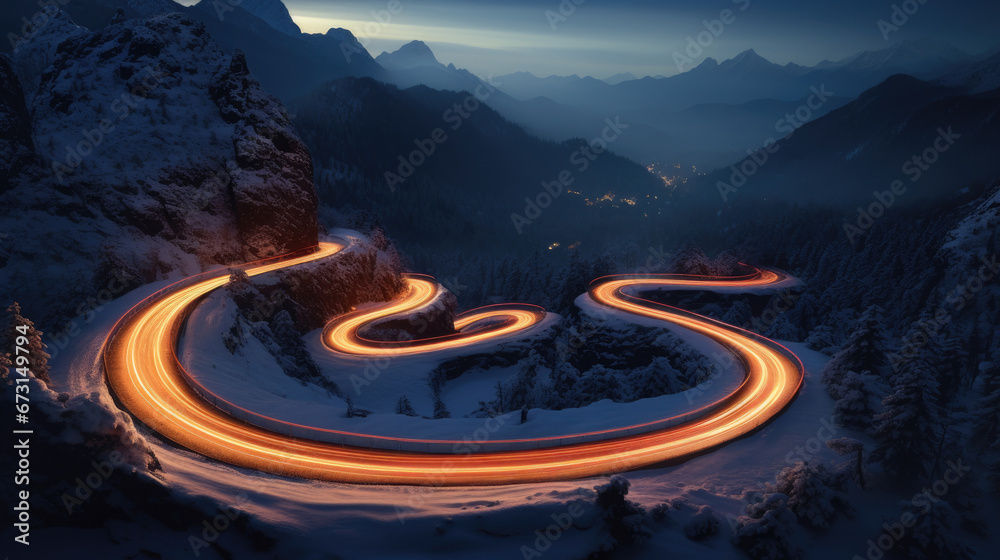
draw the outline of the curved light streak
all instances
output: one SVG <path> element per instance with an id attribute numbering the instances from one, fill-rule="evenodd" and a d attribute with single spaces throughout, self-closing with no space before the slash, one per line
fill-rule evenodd
<path id="1" fill-rule="evenodd" d="M 803 381 L 803 369 L 796 356 L 775 342 L 717 321 L 628 294 L 630 287 L 761 287 L 781 281 L 780 275 L 766 270 L 742 277 L 710 278 L 675 275 L 651 277 L 615 276 L 593 282 L 589 294 L 597 303 L 627 312 L 672 323 L 707 336 L 729 349 L 746 367 L 746 379 L 732 394 L 706 408 L 702 417 L 669 428 L 593 442 L 546 446 L 535 449 L 462 454 L 422 453 L 351 447 L 302 439 L 242 422 L 211 405 L 186 384 L 176 350 L 182 323 L 200 299 L 229 281 L 225 276 L 184 283 L 155 293 L 123 317 L 104 344 L 104 357 L 109 383 L 118 399 L 133 415 L 161 435 L 200 454 L 232 464 L 282 475 L 354 483 L 405 484 L 438 486 L 524 483 L 578 478 L 642 467 L 700 454 L 750 433 L 781 412 L 794 398 Z M 337 319 L 324 330 L 324 340 L 344 351 L 363 354 L 432 352 L 515 332 L 539 320 L 540 310 L 485 309 L 460 316 L 455 324 L 460 333 L 432 339 L 387 344 L 363 338 L 359 333 L 371 322 L 418 309 L 435 298 L 436 286 L 420 277 L 408 277 L 409 292 L 394 302 Z M 325 242 L 313 254 L 245 267 L 251 276 L 332 256 L 343 247 Z M 420 440 L 397 438 L 401 442 Z"/>
<path id="2" fill-rule="evenodd" d="M 408 287 L 407 293 L 395 300 L 368 310 L 350 313 L 334 320 L 324 329 L 323 340 L 328 347 L 339 352 L 366 356 L 377 355 L 397 356 L 433 352 L 453 348 L 459 348 L 513 334 L 533 326 L 541 321 L 545 314 L 541 308 L 525 305 L 502 305 L 490 306 L 463 313 L 455 318 L 454 327 L 457 333 L 413 340 L 388 341 L 367 339 L 361 334 L 365 329 L 397 316 L 403 316 L 429 307 L 439 295 L 438 284 L 431 279 L 415 275 L 407 275 L 405 279 Z"/>

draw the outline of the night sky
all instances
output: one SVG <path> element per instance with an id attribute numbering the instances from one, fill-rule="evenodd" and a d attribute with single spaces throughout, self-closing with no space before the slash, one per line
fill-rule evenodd
<path id="1" fill-rule="evenodd" d="M 835 2 L 803 2 L 796 0 L 615 0 L 583 0 L 565 21 L 557 21 L 554 31 L 545 11 L 559 12 L 558 0 L 402 0 L 402 10 L 370 38 L 365 38 L 365 25 L 375 20 L 370 12 L 386 9 L 389 0 L 285 0 L 294 19 L 307 32 L 324 32 L 331 27 L 344 27 L 356 33 L 374 56 L 417 38 L 428 43 L 443 63 L 453 62 L 483 76 L 525 70 L 541 75 L 581 74 L 603 77 L 620 72 L 631 72 L 637 75 L 671 75 L 677 71 L 671 54 L 687 45 L 687 38 L 703 30 L 702 20 L 717 19 L 723 9 L 733 9 L 737 17 L 701 55 L 723 60 L 751 47 L 773 62 L 812 65 L 824 59 L 839 59 L 867 49 L 884 48 L 887 44 L 876 22 L 891 18 L 894 3 L 902 7 L 902 1 L 842 0 Z M 994 0 L 947 1 L 939 0 L 909 0 L 919 7 L 899 31 L 890 34 L 889 41 L 926 38 L 944 41 L 975 55 L 997 45 L 996 24 L 1000 19 L 1000 4 Z"/>

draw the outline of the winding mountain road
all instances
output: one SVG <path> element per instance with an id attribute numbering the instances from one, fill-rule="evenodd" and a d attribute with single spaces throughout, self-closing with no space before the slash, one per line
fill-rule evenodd
<path id="1" fill-rule="evenodd" d="M 109 384 L 118 400 L 139 420 L 164 437 L 199 454 L 235 465 L 282 475 L 355 483 L 428 485 L 433 486 L 510 484 L 579 478 L 632 469 L 702 453 L 748 434 L 777 415 L 793 400 L 803 382 L 803 368 L 797 357 L 779 344 L 724 323 L 631 295 L 636 290 L 650 288 L 755 288 L 772 286 L 784 278 L 767 270 L 740 277 L 717 278 L 665 275 L 640 277 L 618 276 L 596 280 L 588 295 L 601 305 L 686 328 L 712 339 L 729 349 L 745 365 L 745 380 L 731 395 L 702 408 L 695 418 L 667 428 L 569 445 L 552 444 L 532 449 L 459 454 L 409 452 L 346 446 L 303 439 L 248 423 L 215 407 L 192 388 L 176 353 L 185 318 L 203 297 L 226 284 L 229 276 L 218 272 L 186 280 L 153 294 L 121 318 L 105 342 L 103 355 Z M 429 352 L 515 334 L 537 323 L 545 313 L 529 306 L 491 307 L 464 314 L 455 319 L 459 334 L 418 341 L 387 343 L 363 338 L 364 327 L 387 317 L 420 309 L 434 300 L 438 286 L 424 277 L 407 277 L 410 291 L 398 300 L 336 319 L 324 330 L 323 341 L 335 351 L 367 355 Z M 335 256 L 344 245 L 322 242 L 313 253 L 248 265 L 244 268 L 250 276 Z"/>

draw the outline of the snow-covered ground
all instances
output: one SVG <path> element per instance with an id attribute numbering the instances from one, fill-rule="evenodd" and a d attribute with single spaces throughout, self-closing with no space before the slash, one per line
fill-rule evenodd
<path id="1" fill-rule="evenodd" d="M 146 432 L 162 465 L 167 484 L 181 495 L 202 496 L 233 505 L 259 523 L 284 534 L 272 552 L 278 557 L 313 558 L 334 554 L 343 558 L 523 558 L 523 547 L 536 547 L 536 530 L 543 530 L 576 502 L 584 509 L 572 528 L 560 534 L 544 555 L 550 558 L 584 558 L 600 537 L 599 511 L 593 506 L 593 486 L 602 483 L 603 478 L 541 484 L 480 488 L 361 486 L 282 478 L 215 462 L 177 448 Z M 814 451 L 816 439 L 832 415 L 832 402 L 815 378 L 827 358 L 798 344 L 789 345 L 806 364 L 807 380 L 800 396 L 783 415 L 761 430 L 712 453 L 673 467 L 647 469 L 626 474 L 633 484 L 630 498 L 649 508 L 677 496 L 697 505 L 710 505 L 720 516 L 741 514 L 740 492 L 767 482 L 791 460 L 806 458 L 796 449 Z M 108 305 L 82 334 L 55 359 L 54 380 L 59 390 L 108 393 L 98 366 L 100 345 L 120 313 L 160 286 L 147 286 Z M 635 558 L 661 558 L 664 553 L 687 558 L 742 558 L 741 554 L 727 543 L 728 531 L 725 522 L 719 535 L 702 542 L 688 541 L 680 527 L 685 520 L 677 516 L 659 528 L 649 545 L 636 551 Z M 189 551 L 189 534 L 179 533 L 131 535 L 115 544 L 112 551 L 122 556 L 133 554 L 144 546 L 176 558 Z M 885 511 L 871 508 L 852 522 L 837 521 L 848 534 L 860 526 L 872 528 L 851 538 L 824 536 L 823 549 L 843 551 L 844 557 L 863 552 L 865 539 L 876 535 L 877 521 Z M 68 539 L 107 547 L 109 543 L 89 532 L 73 529 L 51 529 L 38 532 L 36 552 L 44 554 L 47 546 L 54 552 Z M 825 461 L 833 459 L 833 453 L 820 445 L 816 456 Z M 224 531 L 217 542 L 225 547 L 229 542 Z M 240 557 L 251 557 L 251 551 L 241 551 Z M 112 526 L 107 533 L 119 538 Z"/>
<path id="2" fill-rule="evenodd" d="M 141 427 L 162 464 L 164 480 L 178 496 L 205 497 L 233 506 L 279 541 L 267 554 L 255 553 L 241 540 L 223 530 L 217 542 L 243 558 L 312 558 L 379 559 L 383 558 L 504 559 L 525 558 L 525 551 L 548 545 L 542 556 L 555 559 L 583 559 L 601 537 L 600 512 L 593 505 L 593 488 L 606 478 L 484 488 L 451 488 L 348 485 L 278 477 L 222 464 L 179 449 Z M 761 429 L 718 450 L 674 466 L 645 469 L 625 474 L 632 484 L 629 498 L 648 508 L 674 498 L 682 498 L 692 505 L 709 505 L 723 520 L 719 534 L 699 542 L 685 538 L 682 524 L 694 513 L 692 507 L 670 512 L 667 522 L 656 522 L 651 540 L 623 557 L 652 560 L 664 557 L 730 559 L 745 557 L 727 541 L 732 534 L 726 520 L 742 513 L 741 493 L 772 481 L 781 469 L 800 459 L 826 463 L 845 461 L 821 444 L 826 438 L 848 436 L 872 444 L 865 435 L 831 426 L 833 403 L 819 383 L 818 375 L 828 358 L 797 343 L 786 344 L 805 364 L 806 379 L 802 392 L 783 414 Z M 898 516 L 897 495 L 879 489 L 889 485 L 874 472 L 874 491 L 852 490 L 850 498 L 857 512 L 852 520 L 840 515 L 825 533 L 798 532 L 807 559 L 865 557 L 868 540 L 879 537 L 883 520 Z M 97 394 L 111 402 L 99 365 L 100 345 L 116 320 L 132 305 L 164 284 L 143 287 L 105 306 L 79 335 L 53 359 L 54 390 Z M 191 552 L 190 538 L 203 535 L 159 529 L 143 534 L 129 534 L 115 525 L 96 531 L 57 528 L 35 531 L 33 553 L 50 558 L 64 552 L 65 542 L 105 552 L 105 557 L 135 557 L 141 548 L 155 550 L 168 558 L 186 558 Z M 582 512 L 571 527 L 548 544 L 537 535 L 578 503 Z M 987 551 L 996 543 L 984 540 L 974 544 Z M 260 383 L 267 383 L 265 368 Z M 202 557 L 215 554 L 202 549 Z"/>
<path id="3" fill-rule="evenodd" d="M 384 436 L 459 441 L 483 427 L 483 418 L 462 418 L 476 408 L 479 400 L 491 401 L 497 381 L 505 381 L 517 372 L 517 366 L 477 371 L 449 382 L 442 397 L 454 417 L 442 420 L 393 414 L 398 397 L 406 395 L 420 415 L 432 416 L 433 398 L 427 379 L 434 367 L 448 359 L 481 353 L 498 345 L 488 342 L 428 355 L 411 355 L 379 360 L 333 353 L 321 343 L 321 329 L 307 335 L 309 350 L 328 378 L 333 379 L 358 407 L 375 413 L 365 418 L 346 418 L 346 402 L 316 386 L 287 377 L 262 345 L 251 339 L 242 354 L 231 355 L 222 342 L 221 329 L 231 311 L 220 297 L 203 302 L 190 318 L 180 356 L 183 364 L 197 381 L 231 403 L 283 421 L 318 428 Z M 676 416 L 714 402 L 735 390 L 743 378 L 743 371 L 735 364 L 720 362 L 720 369 L 709 382 L 681 393 L 625 403 L 604 400 L 585 407 L 558 411 L 533 409 L 524 425 L 512 417 L 490 435 L 491 440 L 549 437 L 633 426 Z M 550 314 L 542 323 L 516 339 L 522 339 L 540 335 L 560 317 Z M 724 353 L 724 348 L 697 335 L 690 338 L 700 349 Z"/>

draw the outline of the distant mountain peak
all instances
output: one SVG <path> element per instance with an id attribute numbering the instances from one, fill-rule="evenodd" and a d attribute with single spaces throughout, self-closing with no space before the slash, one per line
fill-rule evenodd
<path id="1" fill-rule="evenodd" d="M 894 69 L 898 71 L 917 74 L 938 71 L 970 58 L 968 54 L 947 43 L 927 38 L 911 39 L 897 42 L 884 49 L 873 51 L 865 51 L 837 63 L 853 70 Z"/>
<path id="2" fill-rule="evenodd" d="M 772 63 L 758 54 L 755 50 L 751 48 L 740 53 L 734 57 L 719 64 L 719 69 L 727 71 L 742 71 L 746 72 L 776 66 Z"/>
<path id="3" fill-rule="evenodd" d="M 279 0 L 242 0 L 235 5 L 257 17 L 275 29 L 288 35 L 297 36 L 301 34 L 300 28 L 293 20 L 286 6 Z"/>
<path id="4" fill-rule="evenodd" d="M 765 59 L 756 52 L 754 48 L 743 51 L 728 61 L 735 65 L 762 62 L 770 64 L 770 62 Z"/>
<path id="5" fill-rule="evenodd" d="M 717 60 L 711 57 L 707 57 L 702 61 L 703 62 L 696 67 L 695 66 L 695 70 L 702 69 L 700 70 L 713 69 L 718 68 L 719 64 Z"/>
<path id="6" fill-rule="evenodd" d="M 622 73 L 618 73 L 608 77 L 603 80 L 605 82 L 612 85 L 628 81 L 632 81 L 638 79 L 634 74 L 627 72 Z"/>
<path id="7" fill-rule="evenodd" d="M 402 46 L 397 50 L 391 53 L 385 51 L 376 57 L 376 61 L 384 67 L 390 70 L 404 70 L 427 66 L 434 67 L 442 66 L 428 45 L 423 42 L 418 40 L 414 40 Z"/>

